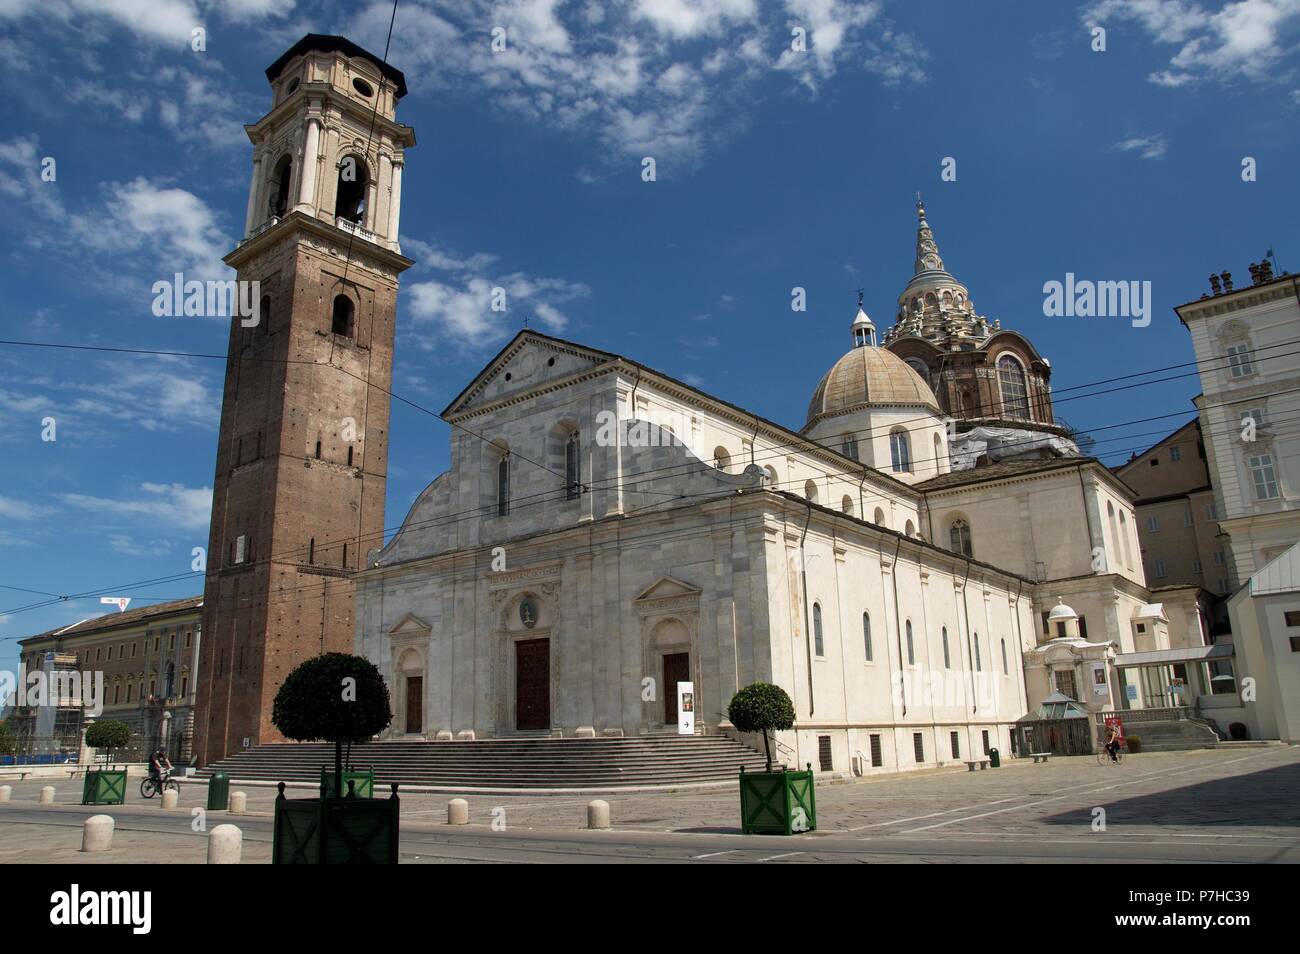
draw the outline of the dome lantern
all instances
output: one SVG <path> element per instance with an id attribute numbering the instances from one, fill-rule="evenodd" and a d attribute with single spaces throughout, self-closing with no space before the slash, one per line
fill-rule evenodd
<path id="1" fill-rule="evenodd" d="M 853 348 L 870 347 L 876 347 L 876 327 L 865 311 L 863 305 L 863 292 L 859 289 L 858 296 L 858 310 L 851 327 L 851 331 L 853 342 Z"/>

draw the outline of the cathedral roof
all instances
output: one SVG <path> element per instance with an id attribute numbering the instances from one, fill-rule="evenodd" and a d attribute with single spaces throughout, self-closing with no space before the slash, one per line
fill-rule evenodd
<path id="1" fill-rule="evenodd" d="M 872 405 L 920 405 L 938 412 L 938 403 L 932 391 L 918 373 L 890 351 L 876 347 L 855 347 L 840 358 L 822 378 L 815 390 L 809 406 L 806 426 L 821 418 Z"/>

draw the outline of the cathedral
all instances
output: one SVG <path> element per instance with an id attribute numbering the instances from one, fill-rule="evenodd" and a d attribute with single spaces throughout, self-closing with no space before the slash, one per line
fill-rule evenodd
<path id="1" fill-rule="evenodd" d="M 1207 642 L 1196 588 L 1147 589 L 1133 519 L 1134 490 L 1078 447 L 1052 413 L 1049 363 L 1023 335 L 977 313 L 967 288 L 946 270 L 924 206 L 918 201 L 915 264 L 882 342 L 860 299 L 839 356 L 819 379 L 810 373 L 807 419 L 783 426 L 627 357 L 526 329 L 514 337 L 441 413 L 450 426 L 450 466 L 417 496 L 397 533 L 381 547 L 397 275 L 411 264 L 398 246 L 401 170 L 415 133 L 394 118 L 403 76 L 344 38 L 309 35 L 268 69 L 275 105 L 249 132 L 255 153 L 245 238 L 226 261 L 270 290 L 261 328 L 232 330 L 204 607 L 204 667 L 197 720 L 203 761 L 277 737 L 267 718 L 275 687 L 306 653 L 348 648 L 373 660 L 388 681 L 393 704 L 392 738 L 616 737 L 678 732 L 677 683 L 693 683 L 696 734 L 735 733 L 726 706 L 736 690 L 759 679 L 781 685 L 795 701 L 796 727 L 778 737 L 782 760 L 827 771 L 903 770 L 1014 747 L 1014 724 L 1059 692 L 1093 713 L 1145 705 L 1164 673 L 1136 679 L 1151 652 Z"/>

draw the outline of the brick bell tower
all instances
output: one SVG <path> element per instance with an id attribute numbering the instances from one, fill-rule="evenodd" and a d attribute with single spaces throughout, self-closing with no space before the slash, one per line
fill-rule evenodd
<path id="1" fill-rule="evenodd" d="M 270 722 L 273 697 L 289 671 L 306 659 L 327 651 L 353 651 L 353 575 L 369 550 L 382 545 L 396 298 L 399 274 L 414 263 L 400 254 L 398 232 L 404 151 L 415 145 L 414 131 L 395 121 L 395 104 L 407 91 L 403 74 L 341 36 L 306 35 L 267 69 L 274 105 L 257 123 L 245 127 L 254 149 L 244 237 L 225 259 L 241 281 L 259 282 L 256 324 L 248 317 L 232 322 L 218 446 L 203 611 L 203 646 L 195 721 L 195 751 L 204 765 L 252 745 L 283 739 Z"/>

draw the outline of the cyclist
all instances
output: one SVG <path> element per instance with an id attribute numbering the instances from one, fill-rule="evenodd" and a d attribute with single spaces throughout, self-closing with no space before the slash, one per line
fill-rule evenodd
<path id="1" fill-rule="evenodd" d="M 1109 755 L 1112 762 L 1118 762 L 1118 752 L 1121 746 L 1122 742 L 1119 726 L 1114 723 L 1109 723 L 1106 729 L 1106 737 L 1105 748 Z"/>
<path id="2" fill-rule="evenodd" d="M 160 786 L 173 769 L 172 763 L 168 759 L 164 748 L 160 746 L 150 758 L 149 767 L 149 776 Z"/>

